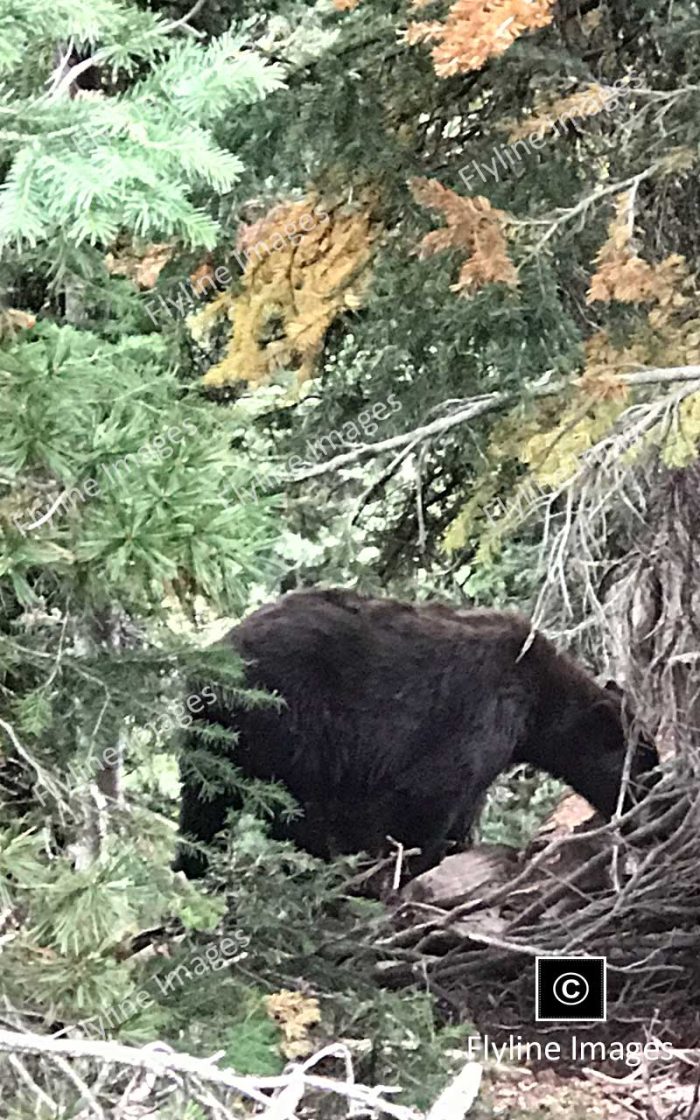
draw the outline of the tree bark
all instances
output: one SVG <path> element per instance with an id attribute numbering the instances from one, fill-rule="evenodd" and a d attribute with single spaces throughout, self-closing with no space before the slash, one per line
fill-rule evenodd
<path id="1" fill-rule="evenodd" d="M 647 527 L 605 599 L 611 614 L 611 624 L 607 631 L 608 651 L 612 671 L 631 697 L 641 719 L 655 736 L 662 754 L 683 752 L 698 744 L 700 733 L 700 460 L 682 469 L 665 470 L 655 466 L 650 482 L 650 495 L 646 519 Z"/>

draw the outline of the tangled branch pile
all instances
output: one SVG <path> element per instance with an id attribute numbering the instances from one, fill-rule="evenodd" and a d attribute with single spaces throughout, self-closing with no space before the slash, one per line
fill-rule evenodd
<path id="1" fill-rule="evenodd" d="M 523 1025 L 533 1020 L 534 957 L 553 954 L 606 956 L 608 963 L 608 1019 L 619 1027 L 622 1022 L 633 1032 L 661 1017 L 670 1028 L 675 1044 L 686 1044 L 699 1025 L 697 1009 L 700 1004 L 700 884 L 696 873 L 700 860 L 700 762 L 690 754 L 675 760 L 647 800 L 616 821 L 593 828 L 589 823 L 553 841 L 538 839 L 516 865 L 515 856 L 495 847 L 452 857 L 456 880 L 434 893 L 427 874 L 408 886 L 407 896 L 394 915 L 395 931 L 383 943 L 385 958 L 379 968 L 385 982 L 400 985 L 425 977 L 450 1014 L 472 1018 L 483 1029 Z"/>
<path id="2" fill-rule="evenodd" d="M 385 1086 L 370 1088 L 355 1081 L 351 1054 L 345 1045 L 331 1044 L 303 1063 L 292 1065 L 283 1075 L 263 1077 L 243 1076 L 218 1065 L 216 1059 L 199 1058 L 177 1052 L 160 1042 L 137 1048 L 117 1043 L 53 1038 L 31 1032 L 0 1029 L 0 1055 L 7 1055 L 7 1077 L 35 1101 L 37 1109 L 49 1108 L 47 1115 L 76 1115 L 104 1120 L 108 1114 L 118 1120 L 138 1120 L 144 1116 L 181 1117 L 195 1107 L 197 1115 L 215 1120 L 233 1120 L 241 1115 L 241 1104 L 254 1107 L 261 1120 L 292 1120 L 300 1114 L 308 1115 L 309 1100 L 332 1096 L 342 1104 L 333 1116 L 356 1115 L 390 1116 L 398 1120 L 457 1120 L 467 1112 L 479 1091 L 482 1066 L 469 1061 L 438 1098 L 427 1114 L 391 1101 L 386 1095 L 399 1091 Z M 327 1064 L 335 1058 L 345 1067 L 343 1078 L 325 1075 Z M 314 1069 L 321 1065 L 320 1076 Z"/>

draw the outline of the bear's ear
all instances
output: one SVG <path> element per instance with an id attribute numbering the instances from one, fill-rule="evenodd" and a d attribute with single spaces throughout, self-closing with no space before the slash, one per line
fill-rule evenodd
<path id="1" fill-rule="evenodd" d="M 613 692 L 616 696 L 620 697 L 624 697 L 624 690 L 618 685 L 616 681 L 612 680 L 608 680 L 603 687 L 605 691 Z"/>

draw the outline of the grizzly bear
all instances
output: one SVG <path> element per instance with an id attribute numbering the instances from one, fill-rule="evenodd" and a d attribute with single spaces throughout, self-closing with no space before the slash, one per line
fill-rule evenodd
<path id="1" fill-rule="evenodd" d="M 283 703 L 248 709 L 217 702 L 204 705 L 184 747 L 226 752 L 244 775 L 283 783 L 304 811 L 292 822 L 276 821 L 272 835 L 288 838 L 318 858 L 359 851 L 381 854 L 390 838 L 422 853 L 409 870 L 415 875 L 439 862 L 451 842 L 465 838 L 488 787 L 502 770 L 525 761 L 567 782 L 608 818 L 616 810 L 630 733 L 620 690 L 600 687 L 586 671 L 539 632 L 532 635 L 530 621 L 520 614 L 494 610 L 457 609 L 439 604 L 414 605 L 362 596 L 346 590 L 303 590 L 290 593 L 251 614 L 223 639 L 246 663 L 246 684 L 277 694 Z M 222 829 L 227 811 L 238 803 L 230 792 L 206 800 L 189 766 L 184 768 L 180 828 L 183 839 L 177 865 L 191 877 L 203 873 L 206 860 L 186 840 L 209 842 Z M 659 762 L 654 745 L 637 731 L 632 739 L 629 791 Z M 236 745 L 196 734 L 202 723 L 219 723 L 236 732 Z"/>

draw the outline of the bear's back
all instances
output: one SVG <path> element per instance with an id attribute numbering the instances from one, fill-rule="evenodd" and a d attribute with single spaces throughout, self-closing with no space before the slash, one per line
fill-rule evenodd
<path id="1" fill-rule="evenodd" d="M 416 651 L 428 647 L 432 653 L 450 646 L 453 650 L 481 646 L 487 651 L 496 651 L 505 666 L 516 662 L 531 633 L 530 621 L 520 612 L 452 607 L 438 602 L 411 604 L 391 599 L 374 598 L 343 589 L 310 589 L 291 592 L 255 611 L 223 639 L 233 645 L 247 658 L 262 652 L 269 643 L 276 649 L 278 656 L 294 650 L 308 654 L 332 646 L 342 649 L 348 658 L 354 652 L 376 653 L 393 641 L 397 653 L 399 645 L 410 644 Z M 534 641 L 540 646 L 546 641 L 537 634 Z"/>
<path id="2" fill-rule="evenodd" d="M 466 728 L 477 734 L 480 726 L 494 724 L 494 709 L 513 729 L 509 737 L 520 736 L 531 715 L 550 656 L 550 644 L 539 634 L 521 658 L 530 633 L 530 622 L 522 615 L 509 612 L 455 609 L 439 604 L 410 605 L 393 600 L 366 597 L 344 590 L 305 590 L 290 593 L 250 615 L 226 637 L 248 664 L 248 684 L 280 693 L 287 705 L 285 735 L 299 728 L 307 745 L 317 735 L 344 747 L 357 742 L 364 755 L 374 741 L 387 769 L 395 764 L 397 752 L 412 759 L 424 751 L 429 740 L 451 740 Z"/>

